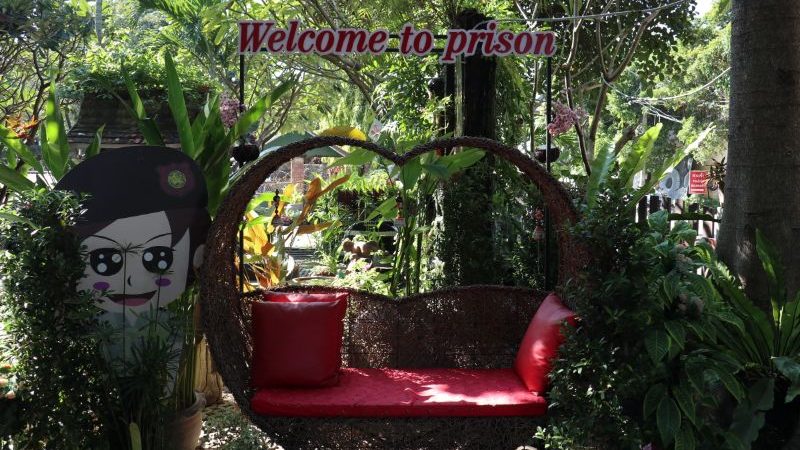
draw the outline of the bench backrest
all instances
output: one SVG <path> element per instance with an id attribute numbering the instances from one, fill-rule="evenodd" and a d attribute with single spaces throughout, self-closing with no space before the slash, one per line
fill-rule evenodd
<path id="1" fill-rule="evenodd" d="M 518 348 L 526 329 L 545 294 L 529 289 L 499 286 L 469 286 L 447 289 L 396 299 L 350 289 L 342 351 L 343 366 L 352 367 L 441 368 L 496 368 L 511 367 Z M 298 287 L 283 287 L 280 291 L 307 292 L 334 292 L 342 289 L 308 286 Z M 245 306 L 242 312 L 247 314 L 249 307 Z"/>

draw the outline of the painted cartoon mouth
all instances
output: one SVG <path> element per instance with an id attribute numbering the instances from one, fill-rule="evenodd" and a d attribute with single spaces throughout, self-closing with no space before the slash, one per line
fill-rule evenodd
<path id="1" fill-rule="evenodd" d="M 156 293 L 156 291 L 151 291 L 151 292 L 135 294 L 114 294 L 108 295 L 108 298 L 115 303 L 130 307 L 131 306 L 140 306 L 145 304 L 151 300 Z"/>

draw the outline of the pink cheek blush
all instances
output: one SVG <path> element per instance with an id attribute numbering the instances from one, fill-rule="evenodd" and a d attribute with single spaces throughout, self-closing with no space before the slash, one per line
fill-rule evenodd
<path id="1" fill-rule="evenodd" d="M 170 285 L 171 285 L 171 280 L 167 278 L 160 278 L 155 281 L 155 284 L 160 287 L 166 287 Z"/>
<path id="2" fill-rule="evenodd" d="M 95 290 L 102 291 L 108 290 L 110 286 L 110 284 L 106 282 L 97 282 L 92 285 Z"/>

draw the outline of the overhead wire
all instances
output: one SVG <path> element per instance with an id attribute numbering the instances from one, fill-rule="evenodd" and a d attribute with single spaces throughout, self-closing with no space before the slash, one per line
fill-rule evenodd
<path id="1" fill-rule="evenodd" d="M 480 22 L 473 27 L 473 29 L 477 27 L 492 21 L 499 23 L 540 22 L 544 22 L 551 23 L 577 20 L 598 19 L 602 19 L 639 13 L 650 13 L 671 8 L 692 0 L 678 0 L 668 4 L 649 8 L 631 10 L 617 11 L 584 15 L 555 17 L 520 19 L 493 19 Z"/>
<path id="2" fill-rule="evenodd" d="M 623 92 L 610 83 L 602 75 L 601 78 L 602 82 L 609 88 L 632 103 L 635 103 L 651 105 L 657 103 L 662 103 L 666 101 L 682 98 L 694 95 L 712 86 L 716 82 L 730 71 L 730 67 L 728 67 L 705 84 L 690 91 L 672 96 L 662 97 L 637 97 Z"/>

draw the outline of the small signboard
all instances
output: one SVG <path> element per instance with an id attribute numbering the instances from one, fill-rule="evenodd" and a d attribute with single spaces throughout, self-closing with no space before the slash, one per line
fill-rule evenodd
<path id="1" fill-rule="evenodd" d="M 707 171 L 699 170 L 690 170 L 689 194 L 698 194 L 703 195 L 707 193 L 707 185 L 709 176 Z"/>

